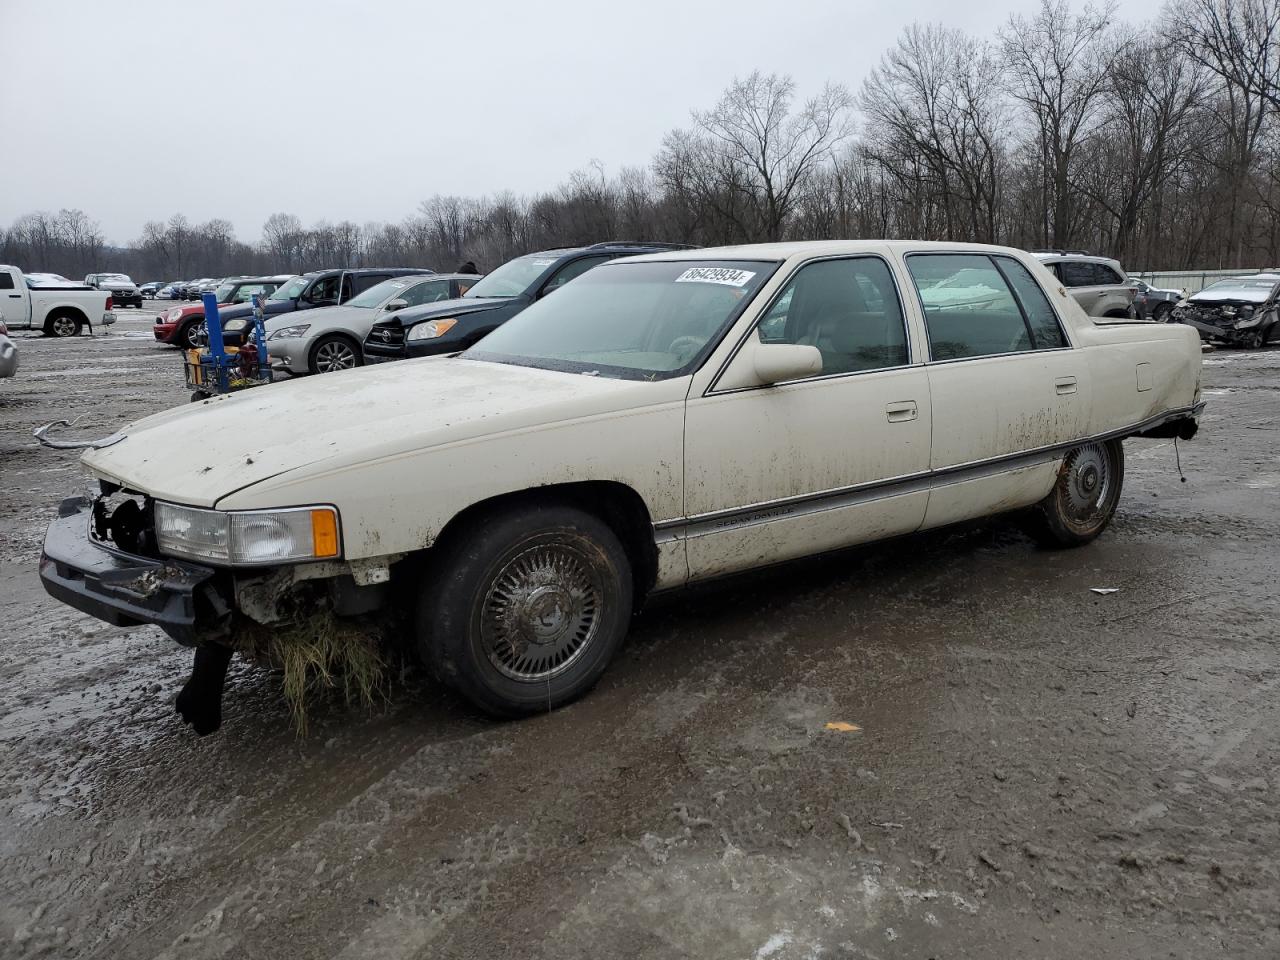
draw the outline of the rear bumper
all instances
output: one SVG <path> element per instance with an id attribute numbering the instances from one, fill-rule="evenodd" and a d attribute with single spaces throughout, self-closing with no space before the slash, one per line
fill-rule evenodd
<path id="1" fill-rule="evenodd" d="M 91 541 L 88 534 L 93 508 L 84 497 L 64 500 L 59 507 L 59 515 L 47 529 L 40 562 L 40 577 L 48 594 L 76 609 L 117 626 L 155 624 L 183 645 L 195 645 L 199 633 L 216 627 L 229 611 L 212 585 L 217 572 L 211 568 L 172 560 L 159 560 L 117 552 Z"/>

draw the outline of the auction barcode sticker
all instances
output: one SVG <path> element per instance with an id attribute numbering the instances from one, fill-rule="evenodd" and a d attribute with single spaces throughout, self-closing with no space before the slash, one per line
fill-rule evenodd
<path id="1" fill-rule="evenodd" d="M 742 287 L 755 276 L 755 272 L 730 268 L 699 267 L 689 269 L 676 278 L 675 282 L 692 282 L 711 283 L 738 287 Z"/>

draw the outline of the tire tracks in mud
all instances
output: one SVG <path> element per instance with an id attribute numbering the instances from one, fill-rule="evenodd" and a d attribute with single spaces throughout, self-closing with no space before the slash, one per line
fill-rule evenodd
<path id="1" fill-rule="evenodd" d="M 684 747 L 689 728 L 711 722 L 726 664 L 719 662 L 697 695 L 645 694 L 646 703 L 622 710 L 604 692 L 556 714 L 491 728 L 464 739 L 467 760 L 455 760 L 452 783 L 430 796 L 422 807 L 388 811 L 376 824 L 361 810 L 407 795 L 402 785 L 387 782 L 413 776 L 440 758 L 417 755 L 352 798 L 341 815 L 288 833 L 299 838 L 286 849 L 277 844 L 224 874 L 253 877 L 264 867 L 307 884 L 317 864 L 334 859 L 333 842 L 372 853 L 356 860 L 342 887 L 365 901 L 412 905 L 411 917 L 390 913 L 356 930 L 344 929 L 347 904 L 315 902 L 342 896 L 334 887 L 308 889 L 308 919 L 295 926 L 289 949 L 299 956 L 325 956 L 342 948 L 359 955 L 362 939 L 383 943 L 389 927 L 404 936 L 450 934 L 460 922 L 464 940 L 491 925 L 490 910 L 501 910 L 506 929 L 554 915 L 569 891 L 563 883 L 542 883 L 552 877 L 580 877 L 605 849 L 628 850 L 647 826 L 670 826 L 669 805 L 654 813 L 653 794 L 686 777 Z M 210 912 L 249 913 L 259 901 L 254 888 L 231 885 L 128 944 L 140 957 L 178 946 L 191 950 Z M 259 941 L 257 933 L 287 920 L 269 903 L 260 912 L 266 918 L 242 939 L 219 940 L 213 954 L 225 947 L 252 956 L 270 947 L 270 935 Z M 749 659 L 735 658 L 733 672 L 754 671 L 771 657 L 772 644 L 755 644 Z M 656 732 L 656 737 L 619 738 L 617 725 Z M 558 779 L 565 770 L 578 771 L 570 786 Z"/>

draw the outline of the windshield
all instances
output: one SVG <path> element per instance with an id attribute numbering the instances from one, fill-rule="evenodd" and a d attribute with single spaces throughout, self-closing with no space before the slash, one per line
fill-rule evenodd
<path id="1" fill-rule="evenodd" d="M 1216 282 L 1205 288 L 1201 293 L 1253 292 L 1255 293 L 1259 291 L 1268 292 L 1279 282 L 1275 279 L 1238 279 L 1234 278 Z"/>
<path id="2" fill-rule="evenodd" d="M 299 296 L 306 287 L 308 282 L 305 277 L 295 276 L 287 281 L 267 298 L 272 301 L 291 300 Z"/>
<path id="3" fill-rule="evenodd" d="M 230 301 L 237 288 L 237 284 L 233 283 L 225 283 L 220 285 L 216 288 L 215 295 L 218 303 L 225 303 Z"/>
<path id="4" fill-rule="evenodd" d="M 599 266 L 529 307 L 464 353 L 468 358 L 629 379 L 663 379 L 692 371 L 777 267 L 773 262 L 715 260 L 623 263 Z"/>
<path id="5" fill-rule="evenodd" d="M 348 301 L 347 306 L 369 308 L 376 308 L 399 295 L 404 290 L 413 284 L 421 281 L 421 277 L 402 277 L 385 280 L 371 287 L 356 297 Z"/>
<path id="6" fill-rule="evenodd" d="M 464 296 L 468 298 L 501 297 L 512 297 L 525 294 L 531 285 L 540 275 L 557 262 L 558 257 L 535 254 L 511 260 L 483 278 L 468 290 Z"/>

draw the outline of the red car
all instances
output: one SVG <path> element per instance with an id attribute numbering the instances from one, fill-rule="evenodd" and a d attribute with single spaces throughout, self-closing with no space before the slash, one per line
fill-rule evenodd
<path id="1" fill-rule="evenodd" d="M 185 348 L 204 346 L 207 339 L 203 303 L 198 301 L 169 309 L 157 316 L 153 328 L 155 340 Z M 292 278 L 293 274 L 266 277 L 229 279 L 220 284 L 215 292 L 219 306 L 225 306 L 248 303 L 256 293 L 266 297 Z"/>

